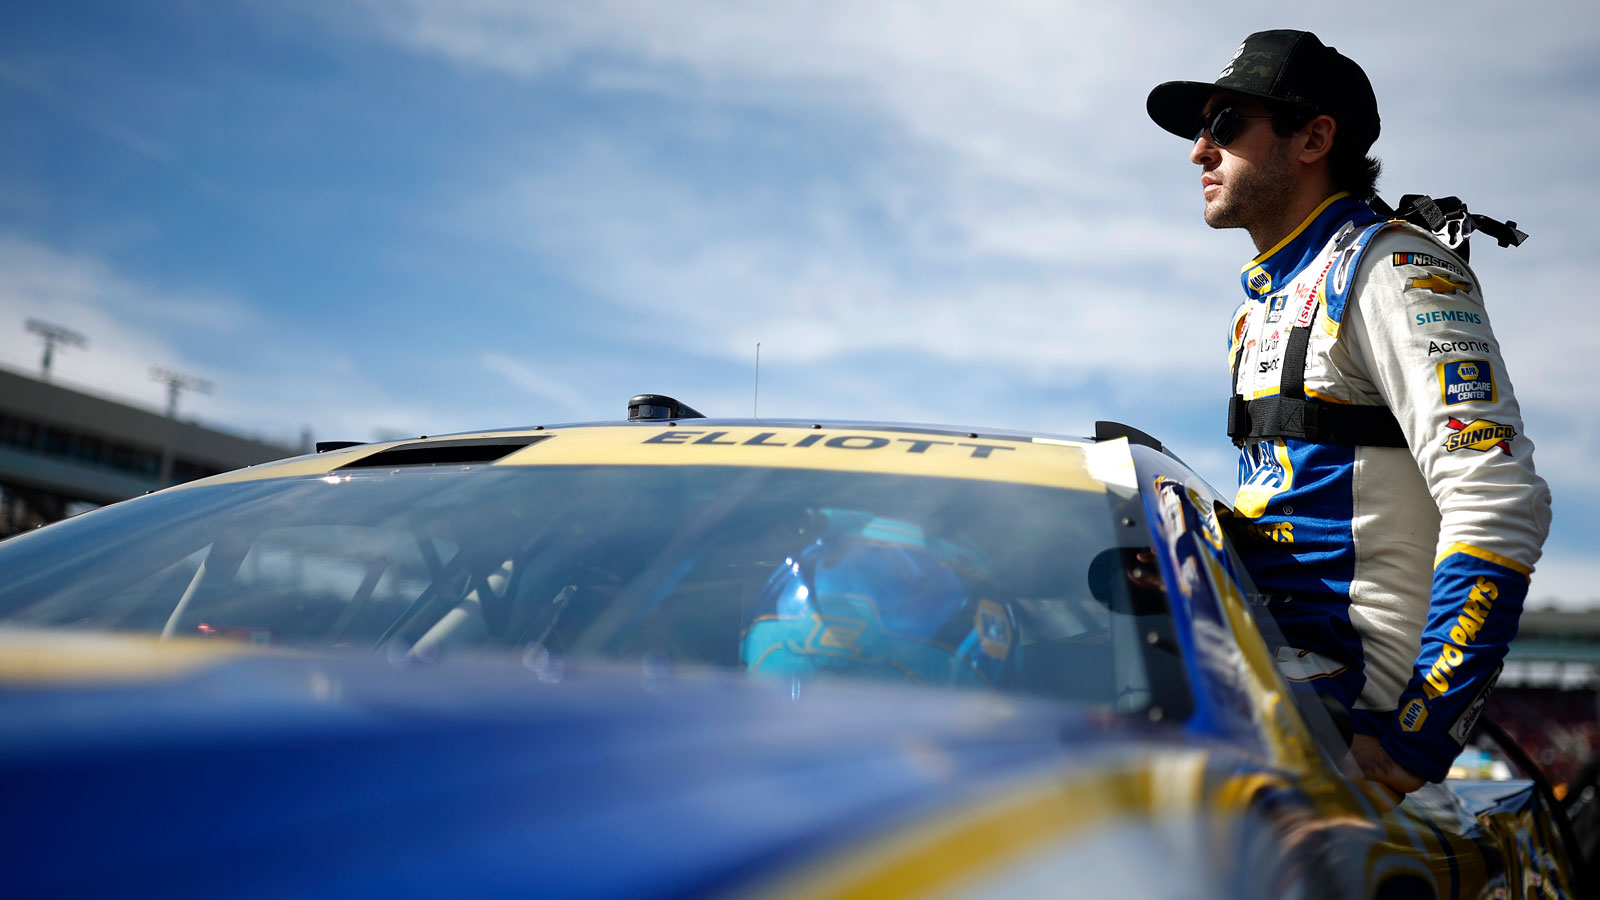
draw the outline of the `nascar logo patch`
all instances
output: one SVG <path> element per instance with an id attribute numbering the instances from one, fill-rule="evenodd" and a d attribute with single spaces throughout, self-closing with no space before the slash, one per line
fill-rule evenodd
<path id="1" fill-rule="evenodd" d="M 1406 252 L 1398 252 L 1393 255 L 1393 266 L 1407 265 L 1432 268 L 1440 268 L 1460 276 L 1465 276 L 1465 272 L 1461 267 L 1450 261 L 1430 254 Z"/>

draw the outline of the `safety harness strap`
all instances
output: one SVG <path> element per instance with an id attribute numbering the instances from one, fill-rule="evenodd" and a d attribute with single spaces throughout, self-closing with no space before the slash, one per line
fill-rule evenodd
<path id="1" fill-rule="evenodd" d="M 1292 438 L 1324 444 L 1405 448 L 1408 444 L 1398 422 L 1386 406 L 1347 406 L 1279 396 L 1247 401 L 1236 395 L 1229 402 L 1229 435 L 1236 444 L 1265 439 Z"/>
<path id="2" fill-rule="evenodd" d="M 1278 395 L 1247 401 L 1237 393 L 1228 401 L 1228 434 L 1235 444 L 1264 439 L 1291 438 L 1326 444 L 1362 446 L 1408 447 L 1402 429 L 1390 410 L 1383 406 L 1350 406 L 1317 402 L 1306 398 L 1304 391 L 1304 372 L 1311 334 L 1311 326 L 1292 326 L 1286 339 Z M 1244 355 L 1242 350 L 1235 359 L 1233 375 L 1236 392 L 1240 364 Z M 1308 317 L 1314 323 L 1319 299 Z"/>

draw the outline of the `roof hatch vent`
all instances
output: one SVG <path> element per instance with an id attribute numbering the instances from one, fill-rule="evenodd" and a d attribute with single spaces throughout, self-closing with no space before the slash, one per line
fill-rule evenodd
<path id="1" fill-rule="evenodd" d="M 628 421 L 646 421 L 697 418 L 705 418 L 704 414 L 666 395 L 640 394 L 630 398 L 628 405 Z"/>
<path id="2" fill-rule="evenodd" d="M 499 460 L 523 448 L 547 439 L 552 436 L 547 434 L 532 436 L 503 436 L 406 443 L 366 456 L 338 467 L 335 471 L 363 468 L 390 468 L 416 466 L 487 464 Z"/>

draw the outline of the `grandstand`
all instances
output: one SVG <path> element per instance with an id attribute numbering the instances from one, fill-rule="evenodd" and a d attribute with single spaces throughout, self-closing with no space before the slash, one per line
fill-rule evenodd
<path id="1" fill-rule="evenodd" d="M 134 405 L 0 368 L 0 538 L 83 510 L 197 478 L 306 451 L 234 435 Z"/>

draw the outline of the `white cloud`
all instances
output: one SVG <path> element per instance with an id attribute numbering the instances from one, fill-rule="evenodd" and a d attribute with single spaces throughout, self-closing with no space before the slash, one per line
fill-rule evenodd
<path id="1" fill-rule="evenodd" d="M 1235 295 L 1232 280 L 1249 247 L 1240 233 L 1208 233 L 1199 222 L 1198 182 L 1180 141 L 1162 135 L 1142 114 L 1146 91 L 1162 79 L 1210 79 L 1242 36 L 1261 27 L 1309 27 L 1365 65 L 1384 108 L 1385 191 L 1463 195 L 1475 210 L 1518 220 L 1535 239 L 1513 252 L 1476 240 L 1476 266 L 1524 404 L 1549 426 L 1539 434 L 1540 468 L 1562 494 L 1588 493 L 1595 479 L 1588 449 L 1600 435 L 1575 410 L 1592 408 L 1581 324 L 1588 320 L 1588 214 L 1598 197 L 1591 159 L 1600 120 L 1575 111 L 1593 108 L 1600 23 L 1581 3 L 1348 4 L 1300 10 L 1285 24 L 1281 4 L 1248 3 L 1223 10 L 1171 3 L 827 3 L 777 7 L 710 2 L 521 5 L 510 0 L 372 0 L 367 6 L 386 37 L 429 56 L 531 82 L 577 81 L 594 93 L 652 94 L 686 113 L 684 129 L 747 109 L 787 115 L 815 134 L 862 132 L 867 150 L 826 175 L 739 194 L 687 161 L 661 157 L 622 134 L 552 147 L 463 212 L 520 241 L 598 296 L 636 314 L 637 336 L 678 326 L 706 353 L 738 361 L 760 340 L 774 368 L 813 375 L 796 391 L 774 384 L 770 403 L 790 409 L 1085 430 L 1097 409 L 1151 395 L 1210 408 L 1223 383 L 1217 334 Z M 1062 408 L 1044 410 L 1009 396 L 1005 385 L 956 382 L 984 365 L 1014 385 L 1035 377 L 1061 385 Z M 1559 552 L 1541 567 L 1540 587 L 1579 598 L 1595 572 Z M 1193 462 L 1227 482 L 1227 456 L 1216 431 L 1163 436 L 1205 450 Z M 926 391 L 873 369 L 873 357 L 912 361 Z M 1098 381 L 1127 385 L 1121 398 L 1085 396 L 1077 386 Z M 738 408 L 740 391 L 728 388 L 717 401 Z"/>
<path id="2" fill-rule="evenodd" d="M 535 398 L 555 404 L 561 408 L 563 414 L 582 414 L 592 403 L 582 394 L 570 386 L 537 371 L 534 366 L 498 352 L 486 351 L 479 357 L 483 368 L 501 377 L 521 391 Z"/>
<path id="3" fill-rule="evenodd" d="M 365 381 L 349 358 L 329 349 L 316 337 L 314 322 L 289 334 L 278 333 L 253 307 L 237 299 L 213 293 L 154 286 L 124 274 L 94 255 L 60 250 L 16 235 L 0 235 L 0 334 L 10 335 L 0 346 L 0 363 L 31 375 L 38 373 L 42 346 L 23 334 L 28 319 L 38 319 L 77 331 L 88 338 L 88 347 L 58 349 L 52 369 L 57 383 L 158 411 L 166 409 L 166 387 L 149 377 L 150 366 L 158 365 L 207 379 L 215 385 L 215 394 L 184 393 L 179 401 L 179 416 L 243 432 L 287 446 L 299 446 L 301 428 L 310 427 L 319 434 L 364 437 L 375 427 L 402 426 L 407 432 L 451 417 L 440 398 L 402 403 Z M 225 361 L 217 362 L 217 346 L 235 348 Z"/>

